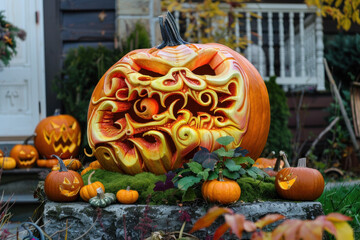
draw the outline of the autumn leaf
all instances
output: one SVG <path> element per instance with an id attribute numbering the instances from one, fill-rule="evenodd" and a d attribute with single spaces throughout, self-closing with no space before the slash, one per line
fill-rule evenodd
<path id="1" fill-rule="evenodd" d="M 280 220 L 285 218 L 286 217 L 280 214 L 269 214 L 271 215 L 267 215 L 264 217 L 255 222 L 256 227 L 261 229 L 262 228 L 272 223 Z"/>
<path id="2" fill-rule="evenodd" d="M 226 232 L 230 227 L 228 224 L 225 223 L 223 224 L 217 228 L 213 236 L 213 239 L 216 240 L 220 239 L 222 235 L 224 235 Z"/>
<path id="3" fill-rule="evenodd" d="M 227 214 L 224 216 L 226 222 L 230 227 L 233 233 L 240 239 L 241 239 L 243 230 L 244 230 L 244 225 L 245 219 L 244 215 L 236 214 L 231 215 Z"/>
<path id="4" fill-rule="evenodd" d="M 216 206 L 212 208 L 208 210 L 208 211 L 205 215 L 195 222 L 194 226 L 193 227 L 190 231 L 190 233 L 191 233 L 200 229 L 208 227 L 220 216 L 225 213 L 233 214 L 233 212 L 231 209 L 225 208 L 221 208 Z"/>

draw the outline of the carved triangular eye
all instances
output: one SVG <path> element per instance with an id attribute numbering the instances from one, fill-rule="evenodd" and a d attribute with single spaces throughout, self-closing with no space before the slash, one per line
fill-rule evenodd
<path id="1" fill-rule="evenodd" d="M 33 151 L 30 152 L 31 155 L 35 155 L 35 152 Z"/>
<path id="2" fill-rule="evenodd" d="M 76 177 L 75 177 L 73 182 L 74 184 L 78 184 L 79 182 L 78 178 Z"/>
<path id="3" fill-rule="evenodd" d="M 63 184 L 70 185 L 71 183 L 65 176 L 64 179 Z"/>
<path id="4" fill-rule="evenodd" d="M 22 150 L 18 153 L 20 154 L 24 154 L 26 153 Z"/>
<path id="5" fill-rule="evenodd" d="M 53 122 L 51 122 L 52 127 L 55 128 L 60 128 L 60 125 L 57 124 Z"/>
<path id="6" fill-rule="evenodd" d="M 76 129 L 77 125 L 77 124 L 75 121 L 73 124 L 68 127 L 74 130 Z"/>

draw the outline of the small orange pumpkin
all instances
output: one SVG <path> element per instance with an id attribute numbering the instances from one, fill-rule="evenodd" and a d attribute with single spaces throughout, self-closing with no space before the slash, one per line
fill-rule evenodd
<path id="1" fill-rule="evenodd" d="M 45 193 L 49 200 L 60 202 L 74 201 L 78 198 L 80 189 L 84 184 L 80 174 L 74 171 L 67 169 L 61 158 L 55 155 L 51 156 L 57 158 L 60 164 L 60 169 L 57 171 L 51 171 L 47 176 L 44 182 L 44 189 Z"/>
<path id="2" fill-rule="evenodd" d="M 34 166 L 39 157 L 38 151 L 37 150 L 33 145 L 29 145 L 28 142 L 30 139 L 34 137 L 34 135 L 32 135 L 25 139 L 24 143 L 22 144 L 18 144 L 13 147 L 10 152 L 10 157 L 15 158 L 16 162 L 18 168 L 30 168 Z"/>
<path id="3" fill-rule="evenodd" d="M 69 170 L 73 170 L 75 171 L 79 170 L 82 166 L 81 162 L 77 159 L 65 159 L 67 160 L 63 160 L 63 161 L 65 165 Z M 57 165 L 52 167 L 52 171 L 58 170 L 60 169 L 60 165 L 58 163 Z"/>
<path id="4" fill-rule="evenodd" d="M 217 202 L 223 204 L 228 204 L 236 202 L 240 197 L 241 193 L 241 189 L 237 182 L 229 179 L 223 178 L 222 171 L 219 171 L 219 178 L 204 182 L 201 189 L 203 197 L 205 200 L 209 200 L 211 202 Z"/>
<path id="5" fill-rule="evenodd" d="M 92 162 L 89 164 L 89 168 L 90 167 L 93 169 L 104 169 L 101 165 L 99 161 L 97 160 Z"/>
<path id="6" fill-rule="evenodd" d="M 275 181 L 275 187 L 277 192 L 281 197 L 285 199 L 301 201 L 308 200 L 312 201 L 318 198 L 322 193 L 324 189 L 324 179 L 322 175 L 318 170 L 311 168 L 306 168 L 306 158 L 301 158 L 298 162 L 298 167 L 293 167 L 285 168 L 279 171 L 276 176 Z"/>
<path id="7" fill-rule="evenodd" d="M 122 189 L 117 192 L 116 197 L 119 202 L 125 204 L 130 204 L 134 203 L 138 200 L 139 194 L 136 190 L 130 190 L 130 186 L 129 185 L 126 189 Z"/>
<path id="8" fill-rule="evenodd" d="M 16 160 L 14 158 L 10 157 L 0 157 L 0 166 L 2 169 L 7 170 L 14 169 L 16 166 Z"/>
<path id="9" fill-rule="evenodd" d="M 52 168 L 58 164 L 58 160 L 56 159 L 38 159 L 37 162 L 36 161 L 38 167 L 51 168 Z"/>
<path id="10" fill-rule="evenodd" d="M 94 169 L 90 167 L 88 167 L 84 168 L 81 172 L 81 176 L 82 176 L 88 172 L 92 170 L 94 170 Z"/>
<path id="11" fill-rule="evenodd" d="M 92 175 L 96 172 L 94 170 L 88 177 L 88 185 L 83 186 L 80 191 L 80 196 L 84 201 L 88 202 L 89 200 L 90 199 L 96 196 L 97 196 L 97 190 L 98 188 L 102 188 L 103 192 L 105 192 L 105 188 L 103 184 L 99 181 L 97 181 L 92 183 L 91 180 Z"/>
<path id="12" fill-rule="evenodd" d="M 273 150 L 266 158 L 258 158 L 253 165 L 255 167 L 262 169 L 270 168 L 274 168 L 276 163 L 277 159 L 278 158 L 274 157 L 275 153 Z M 284 162 L 281 162 L 280 165 L 280 169 L 282 169 L 284 165 Z"/>

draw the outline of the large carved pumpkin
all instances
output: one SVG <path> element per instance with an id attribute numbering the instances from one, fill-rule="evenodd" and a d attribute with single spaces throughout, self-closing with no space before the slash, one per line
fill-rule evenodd
<path id="1" fill-rule="evenodd" d="M 40 154 L 45 158 L 50 158 L 54 154 L 60 156 L 64 159 L 74 157 L 76 157 L 78 153 L 81 141 L 81 132 L 79 124 L 77 120 L 73 117 L 69 115 L 61 114 L 50 116 L 40 121 L 37 126 L 35 130 L 36 135 L 34 141 L 35 146 Z"/>
<path id="2" fill-rule="evenodd" d="M 105 169 L 133 174 L 145 171 L 161 174 L 177 168 L 190 159 L 200 146 L 205 147 L 212 151 L 221 147 L 215 140 L 223 136 L 232 136 L 236 140 L 227 148 L 243 147 L 250 151 L 249 156 L 255 159 L 260 155 L 266 142 L 270 123 L 270 109 L 267 89 L 257 70 L 243 56 L 227 47 L 219 44 L 188 44 L 180 38 L 172 17 L 169 13 L 166 17 L 159 18 L 164 42 L 156 48 L 136 50 L 127 54 L 108 70 L 100 80 L 93 92 L 88 111 L 88 141 L 93 153 Z"/>

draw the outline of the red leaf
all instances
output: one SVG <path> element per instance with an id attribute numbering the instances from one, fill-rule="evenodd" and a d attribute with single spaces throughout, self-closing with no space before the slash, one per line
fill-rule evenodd
<path id="1" fill-rule="evenodd" d="M 324 225 L 319 222 L 313 221 L 303 221 L 303 224 L 300 226 L 297 238 L 299 239 L 303 239 L 320 240 L 322 239 L 323 226 Z"/>
<path id="2" fill-rule="evenodd" d="M 221 215 L 225 213 L 228 213 L 233 214 L 233 212 L 231 209 L 225 208 L 221 208 L 216 206 L 212 208 L 208 210 L 208 211 L 205 215 L 195 222 L 194 226 L 193 227 L 190 231 L 190 233 L 191 233 L 200 229 L 208 227 Z"/>
<path id="3" fill-rule="evenodd" d="M 239 214 L 235 214 L 231 215 L 227 214 L 225 216 L 225 220 L 226 222 L 230 227 L 233 233 L 240 239 L 241 239 L 242 233 L 244 229 L 244 225 L 245 219 L 244 215 Z"/>
<path id="4" fill-rule="evenodd" d="M 273 232 L 272 236 L 272 240 L 295 240 L 300 227 L 303 222 L 301 220 L 291 219 L 285 221 L 277 227 L 275 229 Z"/>
<path id="5" fill-rule="evenodd" d="M 220 239 L 223 234 L 228 230 L 230 226 L 227 224 L 225 223 L 223 224 L 217 228 L 214 234 L 213 239 L 216 240 Z"/>
<path id="6" fill-rule="evenodd" d="M 336 229 L 333 223 L 325 218 L 327 217 L 325 216 L 319 216 L 313 221 L 321 222 L 323 226 L 324 229 L 330 233 L 334 235 L 336 235 Z"/>
<path id="7" fill-rule="evenodd" d="M 254 232 L 256 230 L 256 226 L 255 223 L 254 223 L 251 221 L 245 220 L 244 225 L 244 230 L 247 232 Z"/>
<path id="8" fill-rule="evenodd" d="M 264 232 L 260 231 L 257 231 L 253 233 L 251 237 L 251 240 L 263 240 L 265 235 Z"/>
<path id="9" fill-rule="evenodd" d="M 341 214 L 339 213 L 331 213 L 327 215 L 326 214 L 326 219 L 332 222 L 337 222 L 348 221 L 352 221 L 352 218 L 349 217 Z"/>
<path id="10" fill-rule="evenodd" d="M 269 214 L 255 222 L 256 227 L 260 228 L 260 229 L 264 227 L 265 226 L 277 221 L 285 218 L 286 217 L 280 214 Z"/>

